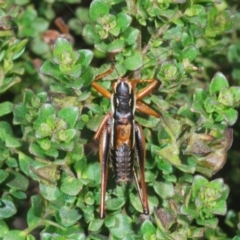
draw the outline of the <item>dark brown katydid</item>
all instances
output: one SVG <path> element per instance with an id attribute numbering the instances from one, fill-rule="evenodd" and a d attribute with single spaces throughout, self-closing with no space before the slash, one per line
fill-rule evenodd
<path id="1" fill-rule="evenodd" d="M 128 78 L 119 78 L 113 85 L 113 91 L 112 93 L 97 83 L 97 81 L 113 71 L 114 67 L 112 66 L 109 70 L 98 76 L 93 80 L 92 87 L 93 87 L 106 98 L 111 99 L 111 112 L 106 114 L 101 123 L 93 139 L 99 139 L 99 156 L 101 167 L 101 187 L 100 210 L 100 218 L 104 218 L 105 214 L 105 195 L 107 187 L 108 173 L 108 168 L 111 160 L 111 162 L 117 183 L 129 183 L 134 178 L 141 202 L 144 214 L 149 215 L 149 210 L 144 170 L 145 160 L 145 141 L 141 127 L 134 119 L 135 110 L 159 118 L 160 114 L 141 101 L 141 99 L 148 95 L 157 87 L 159 83 L 157 80 L 153 79 L 144 80 L 138 79 L 129 80 Z M 136 92 L 136 85 L 140 82 L 150 83 L 138 92 Z M 140 185 L 138 181 L 135 168 L 136 165 L 139 167 Z M 133 164 L 136 160 L 137 164 Z"/>

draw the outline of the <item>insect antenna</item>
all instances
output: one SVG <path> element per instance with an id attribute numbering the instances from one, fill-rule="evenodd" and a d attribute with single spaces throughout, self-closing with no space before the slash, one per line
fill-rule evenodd
<path id="1" fill-rule="evenodd" d="M 84 24 L 83 23 L 79 18 L 68 4 L 64 1 L 63 2 L 70 11 L 78 20 L 83 26 Z"/>
<path id="2" fill-rule="evenodd" d="M 72 13 L 73 13 L 74 16 L 77 17 L 75 13 L 69 5 L 64 1 L 63 2 L 70 11 Z M 80 22 L 81 22 L 81 21 L 80 20 Z"/>
<path id="3" fill-rule="evenodd" d="M 110 59 L 111 64 L 114 68 L 114 69 L 116 72 L 118 76 L 119 79 L 120 75 L 120 74 L 115 64 L 115 63 L 114 59 Z"/>

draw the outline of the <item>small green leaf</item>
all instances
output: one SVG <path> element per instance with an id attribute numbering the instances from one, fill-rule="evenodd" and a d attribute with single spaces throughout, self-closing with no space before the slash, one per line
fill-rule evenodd
<path id="1" fill-rule="evenodd" d="M 0 104 L 0 117 L 5 115 L 11 113 L 13 109 L 13 104 L 10 102 L 4 102 Z"/>
<path id="2" fill-rule="evenodd" d="M 17 139 L 13 137 L 9 136 L 7 136 L 6 141 L 6 146 L 10 148 L 14 148 L 19 147 L 21 146 L 21 142 Z"/>
<path id="3" fill-rule="evenodd" d="M 124 47 L 124 41 L 122 39 L 118 39 L 113 41 L 108 45 L 107 50 L 109 52 L 120 52 Z"/>
<path id="4" fill-rule="evenodd" d="M 39 138 L 43 138 L 48 137 L 52 135 L 53 129 L 46 123 L 41 123 L 36 129 L 36 137 Z"/>
<path id="5" fill-rule="evenodd" d="M 66 108 L 62 108 L 58 113 L 58 116 L 68 123 L 68 127 L 70 128 L 74 128 L 75 125 L 78 119 L 79 115 L 79 108 L 75 107 L 64 107 Z"/>
<path id="6" fill-rule="evenodd" d="M 145 174 L 145 182 L 154 182 L 157 177 L 157 173 L 155 171 L 154 173 L 149 171 L 148 170 Z"/>
<path id="7" fill-rule="evenodd" d="M 31 197 L 31 207 L 28 212 L 27 215 L 27 221 L 29 226 L 33 226 L 41 221 L 41 218 L 44 213 L 44 206 L 42 198 L 38 195 L 36 195 Z"/>
<path id="8" fill-rule="evenodd" d="M 54 148 L 52 148 L 47 151 L 42 148 L 40 148 L 42 147 L 38 145 L 40 144 L 34 143 L 30 143 L 29 150 L 30 153 L 36 156 L 44 158 L 47 154 L 47 156 L 51 156 L 55 158 L 58 156 L 58 150 Z"/>
<path id="9" fill-rule="evenodd" d="M 140 33 L 139 31 L 140 30 L 130 27 L 122 34 L 124 35 L 122 35 L 126 44 L 127 45 L 131 45 L 135 44 Z"/>
<path id="10" fill-rule="evenodd" d="M 13 230 L 9 231 L 4 237 L 3 240 L 26 240 L 25 232 L 24 234 L 23 231 L 17 230 Z"/>
<path id="11" fill-rule="evenodd" d="M 93 56 L 93 52 L 89 50 L 85 49 L 81 50 L 78 51 L 78 52 L 80 56 L 78 62 L 82 64 L 80 65 L 89 66 L 92 60 Z"/>
<path id="12" fill-rule="evenodd" d="M 212 213 L 219 215 L 226 215 L 227 209 L 227 204 L 226 200 L 219 200 L 219 198 L 216 202 L 215 206 L 211 209 L 212 211 Z"/>
<path id="13" fill-rule="evenodd" d="M 62 192 L 63 192 L 70 195 L 74 196 L 78 194 L 81 190 L 83 186 L 83 184 L 81 180 L 81 179 L 70 178 L 66 178 L 63 182 L 60 188 Z"/>
<path id="14" fill-rule="evenodd" d="M 98 131 L 97 130 L 100 124 L 103 119 L 103 116 L 99 115 L 94 115 L 94 117 L 93 117 L 87 122 L 87 126 L 90 130 L 94 131 Z"/>
<path id="15" fill-rule="evenodd" d="M 94 43 L 98 43 L 100 41 L 100 37 L 99 36 L 95 31 L 95 30 L 93 26 L 89 24 L 88 24 L 84 27 L 83 32 L 83 37 L 85 37 L 86 41 L 92 44 L 94 41 Z"/>
<path id="16" fill-rule="evenodd" d="M 181 38 L 183 30 L 181 26 L 175 26 L 177 27 L 173 27 L 164 32 L 163 38 L 166 40 L 177 39 L 179 39 L 180 36 Z"/>
<path id="17" fill-rule="evenodd" d="M 13 133 L 10 125 L 6 122 L 2 121 L 1 123 L 0 121 L 0 139 L 4 141 L 5 142 L 7 147 L 11 148 L 15 148 L 20 146 L 21 145 L 20 141 L 17 141 L 19 140 L 13 137 Z"/>
<path id="18" fill-rule="evenodd" d="M 219 102 L 223 104 L 226 106 L 233 107 L 234 105 L 234 96 L 231 90 L 231 88 L 226 88 L 228 89 L 224 88 L 226 89 L 221 89 L 218 97 L 218 102 Z"/>
<path id="19" fill-rule="evenodd" d="M 92 67 L 88 66 L 83 66 L 82 69 L 82 73 L 79 84 L 78 86 L 77 84 L 73 86 L 73 87 L 77 89 L 77 88 L 81 87 L 81 85 L 85 86 L 85 87 L 90 85 L 91 84 L 93 80 L 95 75 L 94 76 L 94 71 Z"/>
<path id="20" fill-rule="evenodd" d="M 12 76 L 14 77 L 5 77 L 4 82 L 0 83 L 0 93 L 3 93 L 4 92 L 9 88 L 15 84 L 20 82 L 21 80 L 21 78 L 17 76 Z"/>
<path id="21" fill-rule="evenodd" d="M 106 204 L 106 209 L 110 210 L 114 210 L 112 211 L 120 209 L 125 203 L 126 201 L 126 199 L 122 197 L 123 198 L 111 198 L 107 199 Z"/>
<path id="22" fill-rule="evenodd" d="M 45 198 L 50 201 L 52 201 L 56 200 L 61 197 L 62 194 L 60 190 L 55 186 L 42 184 L 40 183 L 39 187 L 40 189 L 41 195 Z"/>
<path id="23" fill-rule="evenodd" d="M 220 91 L 224 88 L 228 88 L 229 86 L 229 84 L 227 80 L 223 74 L 219 72 L 215 74 L 210 84 L 209 89 L 209 93 L 212 94 L 213 94 Z"/>
<path id="24" fill-rule="evenodd" d="M 217 227 L 218 223 L 218 218 L 210 218 L 212 219 L 207 219 L 201 220 L 203 219 L 198 219 L 196 220 L 197 224 L 208 227 L 214 229 Z"/>
<path id="25" fill-rule="evenodd" d="M 189 46 L 185 48 L 184 48 L 181 55 L 182 59 L 189 59 L 189 61 L 193 61 L 197 56 L 197 48 L 193 46 Z"/>
<path id="26" fill-rule="evenodd" d="M 5 199 L 0 199 L 0 218 L 4 219 L 7 218 L 8 218 L 14 215 L 17 211 L 16 207 L 15 206 L 12 201 Z"/>
<path id="27" fill-rule="evenodd" d="M 44 207 L 43 203 L 43 199 L 38 195 L 35 195 L 31 197 L 31 206 L 35 215 L 40 216 L 42 215 L 40 214 L 43 214 Z"/>
<path id="28" fill-rule="evenodd" d="M 22 191 L 15 190 L 11 190 L 10 192 L 12 196 L 13 196 L 18 199 L 26 199 L 27 197 L 26 193 Z"/>
<path id="29" fill-rule="evenodd" d="M 55 111 L 54 107 L 50 104 L 43 104 L 39 110 L 38 117 L 38 118 L 35 122 L 35 127 L 37 127 L 41 125 L 39 124 L 46 123 L 50 123 L 51 125 L 55 125 L 53 124 L 55 120 Z"/>
<path id="30" fill-rule="evenodd" d="M 90 223 L 88 229 L 90 231 L 95 232 L 99 231 L 103 224 L 103 220 L 99 219 L 93 219 Z"/>
<path id="31" fill-rule="evenodd" d="M 132 20 L 132 18 L 128 15 L 123 12 L 119 12 L 121 13 L 117 14 L 117 26 L 120 28 L 122 32 L 126 30 L 129 26 Z"/>
<path id="32" fill-rule="evenodd" d="M 195 198 L 201 187 L 206 186 L 204 185 L 208 184 L 208 180 L 205 178 L 199 175 L 197 175 L 194 177 L 193 184 L 193 190 L 192 194 L 194 198 Z"/>
<path id="33" fill-rule="evenodd" d="M 236 86 L 232 86 L 234 87 L 230 87 L 232 93 L 234 97 L 234 105 L 237 105 L 238 106 L 240 102 L 240 87 Z"/>
<path id="34" fill-rule="evenodd" d="M 223 114 L 224 118 L 229 126 L 231 126 L 235 124 L 238 118 L 238 111 L 232 108 L 229 109 L 224 111 Z"/>
<path id="35" fill-rule="evenodd" d="M 43 150 L 48 151 L 52 148 L 52 143 L 50 139 L 46 138 L 41 138 L 43 139 L 38 139 L 37 141 L 39 145 Z"/>
<path id="36" fill-rule="evenodd" d="M 94 197 L 93 192 L 87 192 L 87 193 L 84 197 L 84 202 L 88 205 L 93 205 L 95 201 Z M 92 212 L 91 208 L 89 211 Z"/>
<path id="37" fill-rule="evenodd" d="M 52 133 L 55 122 L 55 118 L 56 118 L 55 114 L 55 110 L 53 106 L 49 104 L 43 104 L 39 110 L 38 113 L 38 117 L 36 121 L 34 123 L 34 127 L 36 130 L 36 137 L 38 138 L 42 138 L 48 136 L 50 136 Z"/>
<path id="38" fill-rule="evenodd" d="M 101 184 L 100 183 L 100 167 L 99 163 L 95 162 L 97 163 L 89 164 L 87 167 L 84 171 L 82 175 L 82 178 L 90 179 L 94 181 L 96 186 L 97 185 Z"/>
<path id="39" fill-rule="evenodd" d="M 142 56 L 140 52 L 136 51 L 134 51 L 131 56 L 127 57 L 126 58 L 123 63 L 126 69 L 131 70 L 129 71 L 133 71 L 141 67 L 142 65 Z"/>
<path id="40" fill-rule="evenodd" d="M 99 18 L 109 14 L 109 8 L 108 4 L 107 4 L 102 0 L 95 0 L 91 3 L 90 8 L 89 14 L 91 18 L 95 21 Z"/>
<path id="41" fill-rule="evenodd" d="M 15 171 L 11 171 L 10 174 L 10 181 L 7 182 L 7 186 L 9 186 L 11 188 L 18 190 L 26 191 L 28 187 L 29 183 L 28 179 L 26 177 L 19 173 Z"/>
<path id="42" fill-rule="evenodd" d="M 73 50 L 71 44 L 64 38 L 57 38 L 57 41 L 56 39 L 53 52 L 53 56 L 55 57 L 59 57 L 58 56 L 63 54 L 65 52 L 72 52 Z"/>
<path id="43" fill-rule="evenodd" d="M 8 233 L 9 229 L 9 228 L 5 221 L 1 219 L 0 220 L 0 238 L 2 238 Z"/>
<path id="44" fill-rule="evenodd" d="M 27 216 L 27 220 L 28 226 L 34 226 L 40 222 L 41 220 L 40 216 L 36 216 L 34 213 L 33 209 L 31 207 L 28 211 Z"/>
<path id="45" fill-rule="evenodd" d="M 131 193 L 130 194 L 130 201 L 132 205 L 135 209 L 136 210 L 141 213 L 143 209 L 142 210 L 142 205 L 140 199 L 138 195 Z"/>
<path id="46" fill-rule="evenodd" d="M 19 41 L 19 40 L 15 42 L 13 50 L 14 55 L 13 53 L 12 59 L 14 60 L 20 57 L 23 53 L 25 49 L 25 47 L 29 40 L 27 39 L 23 39 L 25 40 Z"/>
<path id="47" fill-rule="evenodd" d="M 15 158 L 12 157 L 8 157 L 6 161 L 5 161 L 8 167 L 13 168 L 17 168 L 18 166 L 18 164 Z"/>
<path id="48" fill-rule="evenodd" d="M 4 182 L 9 175 L 9 172 L 6 171 L 2 169 L 0 169 L 0 183 Z"/>
<path id="49" fill-rule="evenodd" d="M 197 101 L 203 102 L 208 96 L 207 92 L 204 90 L 200 88 L 196 88 L 198 89 L 195 89 L 194 96 L 194 102 Z"/>
<path id="50" fill-rule="evenodd" d="M 73 209 L 66 206 L 62 206 L 59 212 L 59 217 L 58 217 L 61 222 L 62 225 L 63 223 L 63 226 L 68 227 L 69 227 L 76 223 L 81 217 L 81 216 L 76 209 Z"/>
<path id="51" fill-rule="evenodd" d="M 113 216 L 115 219 L 115 224 L 109 228 L 110 232 L 113 236 L 113 237 L 123 239 L 129 237 L 133 235 L 133 231 L 132 226 L 131 227 L 132 222 L 131 218 L 123 214 L 118 214 Z"/>
<path id="52" fill-rule="evenodd" d="M 199 15 L 202 10 L 203 12 L 203 8 L 204 9 L 202 5 L 195 4 L 193 5 L 189 8 L 186 9 L 184 15 L 191 17 Z"/>
<path id="53" fill-rule="evenodd" d="M 144 234 L 149 234 L 151 235 L 156 233 L 156 229 L 152 223 L 152 222 L 149 221 L 149 220 L 145 220 L 147 221 L 144 221 L 141 227 L 141 232 L 144 236 Z"/>
<path id="54" fill-rule="evenodd" d="M 57 134 L 59 140 L 64 142 L 68 142 L 72 140 L 76 134 L 78 132 L 74 129 L 69 129 L 65 130 L 60 130 Z"/>
<path id="55" fill-rule="evenodd" d="M 163 170 L 163 174 L 171 174 L 173 172 L 173 168 L 171 164 L 169 162 L 165 161 L 161 158 L 159 160 L 158 158 L 157 164 L 158 170 L 159 168 L 162 172 Z"/>
<path id="56" fill-rule="evenodd" d="M 165 198 L 169 198 L 173 197 L 174 193 L 174 188 L 172 183 L 166 182 L 155 182 L 153 186 L 155 191 L 160 197 L 164 199 Z"/>
<path id="57" fill-rule="evenodd" d="M 157 149 L 153 147 L 152 150 L 154 152 L 159 155 L 165 160 L 167 160 L 167 161 L 175 166 L 181 166 L 181 161 L 179 157 L 179 153 L 178 146 L 175 144 L 171 144 L 161 149 L 157 148 Z M 173 150 L 174 148 L 174 152 Z"/>
<path id="58" fill-rule="evenodd" d="M 13 123 L 16 124 L 26 124 L 28 122 L 26 118 L 26 116 L 28 112 L 27 108 L 23 105 L 25 104 L 19 104 L 15 106 L 13 112 L 14 116 Z"/>
<path id="59" fill-rule="evenodd" d="M 60 82 L 64 82 L 63 83 L 67 82 L 66 78 L 62 72 L 60 71 L 59 66 L 48 60 L 46 60 L 41 67 L 40 70 L 41 73 L 46 75 L 52 77 Z"/>

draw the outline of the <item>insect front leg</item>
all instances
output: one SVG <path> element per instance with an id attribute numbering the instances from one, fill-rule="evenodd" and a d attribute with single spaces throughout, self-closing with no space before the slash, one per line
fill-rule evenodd
<path id="1" fill-rule="evenodd" d="M 140 101 L 137 101 L 136 104 L 136 110 L 145 114 L 153 116 L 157 118 L 161 117 L 160 113 L 157 112 L 144 103 Z"/>
<path id="2" fill-rule="evenodd" d="M 135 123 L 135 131 L 136 151 L 137 159 L 139 167 L 140 176 L 141 192 L 138 186 L 139 197 L 140 197 L 143 209 L 143 213 L 147 215 L 149 214 L 148 200 L 147 193 L 146 185 L 145 180 L 145 154 L 145 138 L 144 138 L 141 126 L 137 123 Z M 135 179 L 136 181 L 138 180 L 136 179 Z"/>
<path id="3" fill-rule="evenodd" d="M 161 115 L 157 112 L 151 108 L 141 101 L 141 99 L 150 94 L 159 84 L 159 82 L 158 81 L 154 79 L 142 80 L 134 79 L 136 80 L 131 80 L 132 84 L 135 85 L 138 83 L 144 82 L 148 82 L 149 83 L 146 87 L 142 89 L 138 92 L 136 94 L 136 110 L 143 113 L 159 118 Z"/>
<path id="4" fill-rule="evenodd" d="M 107 185 L 108 174 L 109 156 L 109 144 L 110 136 L 109 129 L 107 125 L 106 124 L 102 131 L 101 138 L 100 136 L 99 151 L 99 156 L 101 168 L 101 191 L 100 206 L 100 210 L 99 215 L 101 219 L 104 218 L 105 214 L 105 196 Z"/>
<path id="5" fill-rule="evenodd" d="M 107 113 L 104 117 L 101 123 L 98 128 L 98 129 L 95 134 L 94 136 L 94 140 L 95 140 L 99 139 L 101 134 L 103 130 L 106 126 L 106 125 L 108 122 L 111 116 L 111 113 Z"/>
<path id="6" fill-rule="evenodd" d="M 133 84 L 140 83 L 149 82 L 149 84 L 138 92 L 136 95 L 136 100 L 140 100 L 151 93 L 159 84 L 159 81 L 158 81 L 154 79 L 142 80 L 138 79 L 140 80 L 131 80 L 131 82 L 135 83 Z"/>
<path id="7" fill-rule="evenodd" d="M 110 99 L 112 94 L 106 89 L 96 82 L 97 81 L 104 77 L 105 76 L 111 73 L 114 69 L 114 65 L 112 65 L 110 69 L 103 73 L 95 77 L 95 78 L 92 83 L 92 87 L 93 87 L 100 93 L 105 97 L 109 99 Z"/>

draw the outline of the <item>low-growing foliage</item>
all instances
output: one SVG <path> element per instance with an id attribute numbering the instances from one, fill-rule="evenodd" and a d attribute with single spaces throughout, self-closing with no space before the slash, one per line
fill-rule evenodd
<path id="1" fill-rule="evenodd" d="M 223 73 L 217 71 L 214 55 L 226 51 L 230 63 L 239 61 L 237 39 L 234 43 L 231 37 L 236 38 L 231 12 L 226 9 L 227 3 L 221 10 L 213 0 L 197 1 L 175 1 L 93 0 L 89 7 L 79 7 L 68 25 L 76 35 L 81 35 L 86 43 L 80 44 L 70 35 L 68 27 L 58 19 L 61 32 L 50 29 L 50 22 L 57 17 L 55 9 L 62 9 L 59 1 L 4 1 L 0 3 L 1 10 L 0 19 L 0 62 L 0 93 L 4 96 L 10 94 L 14 96 L 11 100 L 2 100 L 0 104 L 0 184 L 1 189 L 0 204 L 0 238 L 5 240 L 38 239 L 161 239 L 178 240 L 191 239 L 240 239 L 238 226 L 237 210 L 229 210 L 227 203 L 230 188 L 222 177 L 214 177 L 226 164 L 228 151 L 233 141 L 233 126 L 237 121 L 238 115 L 237 108 L 240 102 L 240 87 L 231 85 Z M 109 69 L 114 61 L 114 71 L 98 82 L 111 92 L 111 83 L 119 77 L 128 75 L 130 79 L 156 79 L 160 85 L 143 101 L 161 114 L 161 118 L 156 118 L 136 112 L 135 119 L 143 126 L 147 149 L 145 170 L 150 211 L 150 216 L 143 215 L 141 203 L 134 184 L 124 185 L 116 185 L 111 170 L 106 195 L 106 219 L 99 219 L 100 185 L 100 164 L 96 153 L 97 145 L 92 139 L 104 115 L 111 110 L 110 102 L 90 87 L 94 77 Z M 219 216 L 226 216 L 226 224 L 234 231 L 227 232 L 219 220 Z M 232 75 L 236 86 L 239 80 L 237 64 L 234 64 Z M 14 218 L 24 222 L 24 226 L 16 226 Z M 79 1 L 68 0 L 67 4 L 79 4 Z M 229 32 L 233 34 L 225 40 L 223 36 Z M 92 44 L 95 50 L 86 48 L 87 44 Z M 236 165 L 237 157 L 233 157 L 232 163 Z M 142 83 L 137 90 L 144 87 Z"/>

